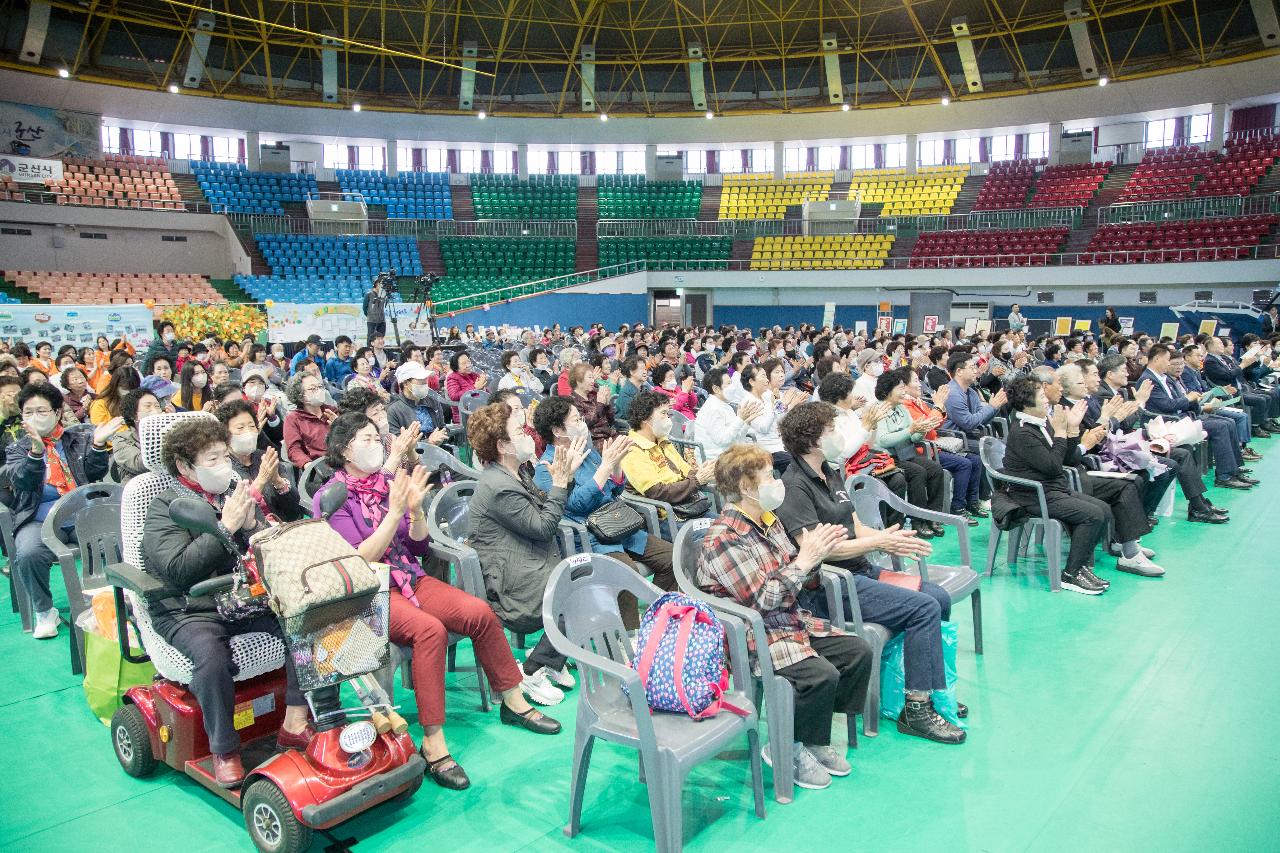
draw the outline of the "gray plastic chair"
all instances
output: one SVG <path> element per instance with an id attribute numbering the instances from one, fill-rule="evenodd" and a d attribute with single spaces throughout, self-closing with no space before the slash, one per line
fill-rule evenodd
<path id="1" fill-rule="evenodd" d="M 72 604 L 71 635 L 72 674 L 80 674 L 83 670 L 85 638 L 75 619 L 81 611 L 91 605 L 93 596 L 98 592 L 111 589 L 111 583 L 106 574 L 106 567 L 124 560 L 120 522 L 121 503 L 117 500 L 103 500 L 94 502 L 75 516 L 75 538 L 80 547 L 80 573 L 78 594 L 72 591 L 71 584 L 73 579 L 63 575 L 68 588 L 68 597 Z M 76 602 L 83 602 L 78 608 Z"/>
<path id="2" fill-rule="evenodd" d="M 18 579 L 12 565 L 16 552 L 14 536 L 15 532 L 12 513 L 8 507 L 0 504 L 0 545 L 6 558 L 5 572 L 8 576 L 11 601 L 11 610 L 20 614 L 20 620 L 23 632 L 29 632 L 33 629 L 30 597 Z"/>
<path id="3" fill-rule="evenodd" d="M 420 464 L 433 470 L 443 465 L 457 476 L 467 479 L 474 480 L 478 478 L 480 474 L 479 470 L 468 465 L 447 451 L 426 441 L 419 441 L 417 447 Z"/>
<path id="4" fill-rule="evenodd" d="M 71 628 L 70 632 L 72 673 L 77 675 L 83 671 L 83 637 L 78 637 L 75 621 L 89 606 L 89 600 L 77 570 L 77 561 L 81 555 L 81 548 L 74 531 L 79 514 L 91 506 L 107 503 L 114 511 L 118 530 L 122 485 L 111 483 L 94 483 L 79 487 L 60 497 L 50 509 L 41 526 L 41 537 L 44 544 L 52 552 L 63 579 L 71 612 Z M 104 577 L 98 577 L 98 586 L 109 586 Z M 109 562 L 120 562 L 118 556 Z"/>
<path id="5" fill-rule="evenodd" d="M 530 408 L 542 399 L 542 395 L 528 388 L 517 388 L 515 391 L 522 404 L 526 408 Z M 495 389 L 498 386 L 494 385 Z"/>
<path id="6" fill-rule="evenodd" d="M 1017 559 L 1024 542 L 1028 544 L 1037 534 L 1042 540 L 1047 562 L 1051 592 L 1061 591 L 1063 526 L 1060 522 L 1049 517 L 1043 484 L 1033 480 L 1010 476 L 1002 471 L 1005 449 L 1004 441 L 985 435 L 979 442 L 980 457 L 985 471 L 995 490 L 1002 484 L 1029 489 L 1037 496 L 1039 515 L 1030 515 L 1010 530 L 1007 559 L 1010 570 L 1016 572 Z M 993 513 L 989 535 L 986 566 L 987 576 L 993 575 L 996 557 L 1003 531 L 997 526 Z"/>
<path id="7" fill-rule="evenodd" d="M 728 640 L 732 688 L 725 699 L 749 712 L 745 717 L 726 711 L 699 722 L 681 714 L 650 711 L 638 673 L 631 667 L 636 652 L 622 623 L 616 599 L 621 592 L 630 592 L 645 606 L 662 596 L 662 591 L 637 576 L 631 568 L 605 555 L 583 554 L 562 561 L 552 573 L 543 598 L 543 613 L 546 635 L 556 650 L 577 662 L 581 690 L 576 721 L 567 837 L 575 837 L 580 830 L 582 805 L 592 749 L 597 738 L 638 750 L 648 792 L 656 849 L 662 853 L 674 853 L 682 848 L 682 788 L 690 769 L 722 752 L 739 736 L 747 735 L 756 816 L 765 817 L 764 793 L 756 708 L 745 694 L 747 658 L 745 632 L 738 620 L 722 619 Z"/>
<path id="8" fill-rule="evenodd" d="M 853 502 L 858 519 L 865 525 L 877 529 L 884 529 L 882 506 L 886 504 L 892 509 L 908 517 L 932 521 L 955 528 L 961 553 L 961 566 L 931 565 L 924 557 L 914 561 L 921 579 L 937 584 L 947 591 L 954 603 L 971 598 L 976 654 L 983 654 L 981 611 L 980 575 L 972 568 L 968 523 L 958 516 L 923 509 L 910 504 L 894 493 L 880 479 L 862 474 L 847 478 L 846 491 Z M 895 571 L 910 571 L 902 557 L 887 555 L 887 559 L 877 559 L 872 561 Z"/>
<path id="9" fill-rule="evenodd" d="M 308 463 L 298 476 L 297 487 L 301 500 L 303 510 L 309 517 L 312 512 L 314 494 L 333 476 L 334 472 L 322 456 Z"/>
<path id="10" fill-rule="evenodd" d="M 758 672 L 752 694 L 758 707 L 763 703 L 771 750 L 775 801 L 788 804 L 794 797 L 793 761 L 794 703 L 792 685 L 773 671 L 771 655 L 758 649 L 754 658 Z M 697 564 L 705 535 L 711 524 L 712 519 L 698 519 L 685 524 L 676 540 L 673 551 L 674 572 L 680 590 L 691 597 L 706 602 L 721 616 L 727 615 L 743 622 L 756 638 L 766 636 L 762 614 L 737 602 L 707 594 L 696 585 Z M 823 566 L 822 581 L 834 627 L 850 631 L 842 616 L 853 586 L 851 579 L 846 582 L 844 570 Z M 867 640 L 873 651 L 873 678 L 879 667 L 880 651 L 888 638 L 887 634 L 877 643 L 862 628 L 855 594 L 852 599 L 853 614 L 858 621 L 858 630 L 852 631 Z M 864 726 L 867 734 L 874 735 L 878 729 L 872 725 L 879 708 L 878 693 L 870 690 L 864 712 Z M 857 746 L 856 714 L 847 718 L 847 733 L 850 746 Z"/>
<path id="11" fill-rule="evenodd" d="M 465 431 L 470 416 L 488 403 L 490 395 L 488 391 L 472 389 L 463 393 L 458 402 L 458 409 L 460 413 L 460 423 Z"/>

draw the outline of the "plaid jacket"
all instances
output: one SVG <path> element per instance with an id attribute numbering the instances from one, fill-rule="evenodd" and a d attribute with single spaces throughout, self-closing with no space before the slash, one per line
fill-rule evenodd
<path id="1" fill-rule="evenodd" d="M 730 504 L 708 529 L 699 560 L 696 581 L 704 592 L 728 599 L 761 612 L 764 622 L 772 665 L 776 670 L 816 656 L 808 637 L 840 634 L 825 621 L 798 607 L 797 594 L 808 576 L 794 562 L 798 552 L 781 523 L 771 512 L 764 515 L 766 527 L 761 528 L 734 506 Z M 755 649 L 755 637 L 750 645 Z"/>

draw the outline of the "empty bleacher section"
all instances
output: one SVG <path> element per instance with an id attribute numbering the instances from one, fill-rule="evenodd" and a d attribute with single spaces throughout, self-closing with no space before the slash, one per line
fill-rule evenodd
<path id="1" fill-rule="evenodd" d="M 577 175 L 535 175 L 522 182 L 514 175 L 474 174 L 470 176 L 472 198 L 476 219 L 486 220 L 490 219 L 571 220 L 576 217 L 578 179 Z"/>
<path id="2" fill-rule="evenodd" d="M 1087 247 L 1088 254 L 1080 255 L 1080 263 L 1094 264 L 1148 263 L 1223 260 L 1252 257 L 1258 245 L 1264 241 L 1280 219 L 1276 214 L 1253 216 L 1143 223 L 1108 224 L 1099 228 Z"/>
<path id="3" fill-rule="evenodd" d="M 393 270 L 400 276 L 418 276 L 424 272 L 414 239 L 408 236 L 324 236 L 293 234 L 258 234 L 256 239 L 263 256 L 272 269 L 272 275 L 236 275 L 235 283 L 257 300 L 273 300 L 298 302 L 359 301 L 378 272 Z"/>
<path id="4" fill-rule="evenodd" d="M 993 163 L 973 207 L 974 211 L 985 211 L 1025 207 L 1038 166 L 1042 164 L 1043 160 L 1017 160 Z"/>
<path id="5" fill-rule="evenodd" d="M 1195 146 L 1174 146 L 1168 148 L 1148 150 L 1131 176 L 1120 198 L 1120 202 L 1127 202 L 1181 198 L 1190 195 L 1195 180 L 1210 168 L 1214 159 L 1214 155 Z"/>
<path id="6" fill-rule="evenodd" d="M 824 201 L 828 199 L 834 177 L 833 172 L 805 172 L 795 174 L 779 181 L 768 175 L 752 174 L 729 174 L 724 176 L 718 218 L 723 219 L 783 219 L 789 206 L 800 205 L 808 201 Z"/>
<path id="7" fill-rule="evenodd" d="M 1044 266 L 1048 264 L 1048 255 L 1057 253 L 1070 230 L 1067 226 L 1019 229 L 938 231 L 921 233 L 912 250 L 909 267 L 926 269 L 1006 266 Z"/>
<path id="8" fill-rule="evenodd" d="M 854 172 L 849 186 L 849 199 L 860 195 L 863 204 L 882 205 L 881 216 L 898 216 L 944 214 L 950 213 L 969 170 L 967 165 L 922 168 L 914 175 L 908 175 L 905 169 L 885 169 Z"/>
<path id="9" fill-rule="evenodd" d="M 600 266 L 609 266 L 636 261 L 650 261 L 665 267 L 688 269 L 728 269 L 728 261 L 732 248 L 732 238 L 727 236 L 686 236 L 682 237 L 607 237 L 599 239 Z"/>
<path id="10" fill-rule="evenodd" d="M 856 234 L 821 236 L 773 236 L 756 238 L 752 247 L 751 270 L 872 269 L 883 267 L 892 247 L 895 238 L 893 234 Z"/>
<path id="11" fill-rule="evenodd" d="M 0 174 L 0 200 L 23 200 L 23 195 L 21 189 L 18 184 L 13 178 L 6 174 Z"/>
<path id="12" fill-rule="evenodd" d="M 698 180 L 672 181 L 648 181 L 642 176 L 629 175 L 607 176 L 598 178 L 597 188 L 599 219 L 698 219 L 703 193 L 702 182 Z"/>
<path id="13" fill-rule="evenodd" d="M 542 288 L 527 283 L 574 273 L 575 242 L 572 237 L 530 237 L 444 237 L 439 241 L 446 274 L 433 290 L 432 297 L 437 303 L 452 299 L 441 310 L 458 310 L 498 299 L 538 292 Z M 475 295 L 512 285 L 529 285 L 517 291 L 504 291 L 500 296 L 487 298 Z"/>
<path id="14" fill-rule="evenodd" d="M 385 206 L 387 219 L 413 219 L 436 220 L 453 218 L 448 175 L 443 173 L 403 172 L 392 178 L 382 171 L 352 170 L 339 169 L 335 172 L 337 181 L 342 191 L 360 193 L 367 205 Z"/>
<path id="15" fill-rule="evenodd" d="M 108 154 L 103 160 L 65 159 L 63 167 L 64 174 L 61 181 L 45 181 L 47 191 L 58 194 L 58 203 L 101 207 L 183 210 L 182 199 L 163 159 L 156 158 Z"/>
<path id="16" fill-rule="evenodd" d="M 283 202 L 304 203 L 309 195 L 318 192 L 315 176 L 309 174 L 289 173 L 252 172 L 240 164 L 191 161 L 191 167 L 201 191 L 215 210 L 233 213 L 284 215 Z"/>
<path id="17" fill-rule="evenodd" d="M 1038 177 L 1034 186 L 1034 192 L 1027 206 L 1044 208 L 1055 207 L 1087 207 L 1099 191 L 1109 172 L 1112 165 L 1109 161 L 1100 163 L 1068 164 L 1047 167 Z"/>
<path id="18" fill-rule="evenodd" d="M 4 279 L 42 299 L 55 303 L 84 305 L 141 303 L 150 298 L 158 304 L 185 304 L 193 302 L 226 302 L 204 276 L 185 274 L 52 272 L 33 271 L 3 271 Z"/>
<path id="19" fill-rule="evenodd" d="M 1249 194 L 1274 164 L 1280 153 L 1280 136 L 1241 140 L 1229 139 L 1221 158 L 1208 169 L 1202 182 L 1194 188 L 1194 196 L 1224 196 Z"/>

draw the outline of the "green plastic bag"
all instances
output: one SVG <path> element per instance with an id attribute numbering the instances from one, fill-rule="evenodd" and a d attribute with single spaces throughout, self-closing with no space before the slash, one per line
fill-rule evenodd
<path id="1" fill-rule="evenodd" d="M 89 707 L 104 725 L 108 725 L 113 714 L 121 705 L 121 698 L 128 689 L 134 686 L 150 684 L 157 672 L 151 662 L 136 664 L 124 660 L 120 652 L 118 640 L 105 638 L 92 631 L 85 631 L 85 676 L 83 687 Z"/>
<path id="2" fill-rule="evenodd" d="M 891 639 L 882 652 L 881 667 L 881 717 L 897 720 L 905 704 L 905 677 L 903 655 L 904 635 L 900 632 Z M 949 722 L 962 728 L 967 728 L 966 723 L 958 717 L 955 685 L 957 677 L 955 661 L 958 638 L 956 623 L 945 621 L 940 623 L 943 649 L 946 689 L 933 691 L 931 696 L 934 707 L 941 716 Z"/>

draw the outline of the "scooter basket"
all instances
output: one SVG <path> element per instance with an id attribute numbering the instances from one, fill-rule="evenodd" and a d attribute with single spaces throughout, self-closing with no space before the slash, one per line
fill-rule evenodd
<path id="1" fill-rule="evenodd" d="M 376 671 L 387 665 L 390 659 L 388 637 L 389 615 L 389 592 L 381 591 L 365 597 L 361 601 L 351 600 L 336 602 L 281 620 L 287 646 L 292 657 L 300 690 L 309 691 L 338 684 L 354 677 Z"/>

